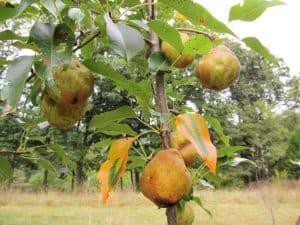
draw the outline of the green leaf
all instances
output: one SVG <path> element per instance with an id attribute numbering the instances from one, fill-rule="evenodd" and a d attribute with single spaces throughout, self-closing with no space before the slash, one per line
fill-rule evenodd
<path id="1" fill-rule="evenodd" d="M 29 43 L 35 43 L 39 47 L 42 54 L 42 61 L 35 64 L 36 69 L 39 76 L 42 80 L 46 81 L 49 86 L 55 87 L 52 75 L 52 68 L 60 65 L 64 65 L 69 63 L 71 59 L 72 55 L 72 50 L 75 40 L 74 35 L 70 27 L 65 24 L 57 24 L 59 25 L 40 23 L 42 22 L 37 21 L 31 29 L 30 34 Z"/>
<path id="2" fill-rule="evenodd" d="M 11 63 L 8 68 L 5 79 L 4 86 L 1 93 L 1 99 L 6 99 L 8 104 L 13 108 L 15 108 L 22 94 L 26 79 L 31 69 L 33 62 L 33 56 L 20 56 Z"/>
<path id="3" fill-rule="evenodd" d="M 33 43 L 27 43 L 19 41 L 16 41 L 12 43 L 12 47 L 13 46 L 20 49 L 30 49 L 36 52 L 40 51 L 39 50 L 39 48 Z"/>
<path id="4" fill-rule="evenodd" d="M 140 1 L 138 0 L 124 0 L 122 6 L 123 7 L 130 7 L 140 4 Z"/>
<path id="5" fill-rule="evenodd" d="M 9 62 L 5 59 L 7 58 L 0 57 L 0 69 L 3 65 L 7 65 Z"/>
<path id="6" fill-rule="evenodd" d="M 0 181 L 11 179 L 13 175 L 13 169 L 10 163 L 6 158 L 2 157 L 0 157 Z"/>
<path id="7" fill-rule="evenodd" d="M 48 149 L 50 149 L 55 152 L 62 161 L 63 163 L 64 164 L 70 168 L 70 169 L 74 170 L 76 167 L 76 163 L 71 160 L 66 154 L 64 149 L 61 145 L 55 144 L 49 144 L 48 147 Z"/>
<path id="8" fill-rule="evenodd" d="M 96 130 L 107 135 L 114 136 L 118 135 L 122 135 L 127 134 L 131 136 L 135 136 L 138 134 L 134 131 L 133 131 L 131 127 L 127 124 L 119 124 L 115 122 L 111 122 L 104 127 L 99 128 L 95 128 L 98 129 Z"/>
<path id="9" fill-rule="evenodd" d="M 57 175 L 58 174 L 55 168 L 49 160 L 41 159 L 37 159 L 36 162 L 37 164 L 46 170 L 49 170 L 47 171 L 52 172 Z"/>
<path id="10" fill-rule="evenodd" d="M 40 2 L 42 6 L 46 8 L 53 16 L 57 17 L 59 14 L 59 13 L 55 4 L 55 1 L 53 0 L 41 0 Z"/>
<path id="11" fill-rule="evenodd" d="M 107 126 L 107 124 L 111 123 L 113 121 L 121 121 L 128 118 L 136 118 L 136 115 L 132 108 L 128 106 L 122 106 L 117 109 L 110 111 L 102 113 L 93 117 L 90 123 L 90 128 L 95 129 L 100 129 Z"/>
<path id="12" fill-rule="evenodd" d="M 204 116 L 205 120 L 213 127 L 219 136 L 220 138 L 226 146 L 229 146 L 229 137 L 224 134 L 223 131 L 222 127 L 218 119 L 215 118 L 210 116 Z"/>
<path id="13" fill-rule="evenodd" d="M 0 10 L 0 22 L 5 21 L 7 19 L 14 17 L 16 13 L 16 8 L 8 7 L 1 7 Z"/>
<path id="14" fill-rule="evenodd" d="M 40 79 L 35 79 L 35 80 L 31 89 L 30 96 L 31 101 L 34 106 L 37 106 L 39 101 L 38 101 L 40 96 L 39 94 L 41 93 L 42 89 L 42 83 Z"/>
<path id="15" fill-rule="evenodd" d="M 202 55 L 208 52 L 213 46 L 212 42 L 206 37 L 205 37 L 202 35 L 197 35 L 190 37 L 190 38 L 184 45 L 183 54 L 191 54 L 189 55 L 196 54 L 200 54 Z"/>
<path id="16" fill-rule="evenodd" d="M 5 30 L 5 31 L 0 32 L 0 40 L 4 41 L 9 40 L 18 40 L 24 42 L 27 40 L 27 37 L 24 37 L 20 36 L 9 30 Z"/>
<path id="17" fill-rule="evenodd" d="M 129 156 L 127 165 L 126 169 L 128 170 L 132 170 L 138 168 L 144 168 L 147 162 L 146 161 L 143 157 L 134 155 L 133 156 Z"/>
<path id="18" fill-rule="evenodd" d="M 107 148 L 115 141 L 110 139 L 105 139 L 105 140 L 98 142 L 92 145 L 90 148 L 97 149 L 103 149 L 107 150 Z"/>
<path id="19" fill-rule="evenodd" d="M 21 2 L 17 10 L 15 17 L 17 17 L 30 5 L 36 1 L 34 0 L 21 0 Z"/>
<path id="20" fill-rule="evenodd" d="M 257 38 L 253 37 L 247 37 L 241 40 L 250 48 L 260 54 L 266 59 L 272 63 L 275 63 L 273 64 L 278 65 L 278 61 L 276 59 L 269 51 L 266 47 L 261 44 L 261 43 Z"/>
<path id="21" fill-rule="evenodd" d="M 163 41 L 167 42 L 180 52 L 183 50 L 183 45 L 178 31 L 173 27 L 164 22 L 157 20 L 156 20 L 148 23 L 148 25 L 152 31 L 154 31 Z"/>
<path id="22" fill-rule="evenodd" d="M 45 144 L 46 140 L 46 136 L 32 136 L 28 138 L 28 140 L 33 141 L 37 141 L 43 144 Z"/>
<path id="23" fill-rule="evenodd" d="M 229 157 L 233 157 L 235 152 L 236 152 L 248 149 L 248 147 L 246 146 L 230 146 L 222 148 L 217 151 L 218 158 L 221 158 L 225 156 Z"/>
<path id="24" fill-rule="evenodd" d="M 170 68 L 171 64 L 169 62 L 165 57 L 162 52 L 153 52 L 148 59 L 148 67 L 152 70 L 157 71 L 159 70 L 164 71 L 172 69 Z"/>
<path id="25" fill-rule="evenodd" d="M 106 28 L 111 48 L 122 57 L 126 57 L 124 58 L 129 61 L 141 51 L 144 49 L 144 44 L 145 44 L 142 36 L 139 32 L 131 27 L 124 24 L 117 24 L 113 23 L 108 14 L 104 14 L 104 18 L 106 22 Z"/>
<path id="26" fill-rule="evenodd" d="M 211 219 L 212 217 L 212 213 L 206 208 L 204 206 L 200 198 L 199 197 L 195 197 L 194 195 L 193 200 L 194 201 L 210 216 Z"/>
<path id="27" fill-rule="evenodd" d="M 187 18 L 193 23 L 196 25 L 198 25 L 202 24 L 206 27 L 214 31 L 218 32 L 231 34 L 235 36 L 236 36 L 226 25 L 217 19 L 207 10 L 201 5 L 197 3 L 192 0 L 160 0 L 161 3 L 163 3 L 179 12 Z"/>
<path id="28" fill-rule="evenodd" d="M 232 7 L 230 11 L 229 21 L 237 20 L 248 21 L 252 21 L 256 19 L 261 15 L 262 15 L 265 10 L 270 7 L 281 5 L 285 5 L 286 3 L 276 0 L 271 1 L 261 0 L 244 0 L 243 4 L 239 3 L 233 6 Z"/>
<path id="29" fill-rule="evenodd" d="M 64 150 L 62 146 L 57 144 L 49 144 L 48 147 L 50 149 L 56 153 L 62 160 L 65 160 L 67 157 Z"/>
<path id="30" fill-rule="evenodd" d="M 140 28 L 144 29 L 144 30 L 149 32 L 150 30 L 148 26 L 141 20 L 129 20 L 128 23 L 129 25 Z"/>
<path id="31" fill-rule="evenodd" d="M 111 67 L 105 64 L 100 62 L 96 62 L 92 59 L 88 59 L 82 63 L 92 71 L 96 73 L 106 77 L 112 80 L 118 87 L 122 89 L 126 89 L 130 95 L 134 96 L 137 100 L 146 118 L 150 115 L 148 110 L 151 99 L 153 98 L 152 93 L 151 86 L 149 80 L 144 80 L 140 82 L 135 82 L 127 79 L 116 71 Z"/>

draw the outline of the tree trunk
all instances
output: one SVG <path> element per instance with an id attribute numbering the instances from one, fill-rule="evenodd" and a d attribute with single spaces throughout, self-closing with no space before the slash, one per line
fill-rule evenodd
<path id="1" fill-rule="evenodd" d="M 135 187 L 133 175 L 133 170 L 130 170 L 130 176 L 131 182 L 132 190 L 135 190 Z"/>
<path id="2" fill-rule="evenodd" d="M 162 71 L 158 71 L 156 75 L 156 88 L 155 92 L 156 102 L 160 109 L 161 113 L 169 113 L 165 91 L 165 87 L 164 72 Z M 168 122 L 165 122 L 161 124 L 162 130 L 161 134 L 162 144 L 163 149 L 165 149 L 169 148 L 170 144 L 170 132 Z M 172 206 L 172 207 L 167 208 L 166 213 L 168 225 L 177 225 L 176 214 L 176 206 Z M 155 20 L 156 18 L 155 11 L 154 0 L 146 0 L 147 4 L 148 2 L 147 9 L 147 19 L 148 21 Z M 153 32 L 151 32 L 150 35 L 151 48 L 151 52 L 156 52 L 160 50 L 159 41 L 159 39 L 157 35 Z"/>
<path id="3" fill-rule="evenodd" d="M 134 169 L 135 183 L 135 191 L 138 192 L 139 192 L 139 177 L 140 179 L 139 172 L 135 170 Z"/>
<path id="4" fill-rule="evenodd" d="M 74 190 L 75 182 L 75 172 L 76 171 L 72 170 L 72 174 L 71 185 L 71 192 L 75 191 Z"/>
<path id="5" fill-rule="evenodd" d="M 48 191 L 48 170 L 44 170 L 44 174 L 43 185 L 44 192 L 47 193 Z"/>
<path id="6" fill-rule="evenodd" d="M 77 160 L 76 176 L 76 188 L 78 192 L 81 192 L 83 189 L 84 172 L 83 169 L 83 158 L 79 158 L 81 159 L 78 162 Z"/>
<path id="7" fill-rule="evenodd" d="M 120 182 L 120 187 L 122 191 L 124 190 L 123 177 L 121 177 Z"/>

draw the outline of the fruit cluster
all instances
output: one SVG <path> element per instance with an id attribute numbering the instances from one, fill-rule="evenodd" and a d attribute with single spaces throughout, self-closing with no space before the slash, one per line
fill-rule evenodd
<path id="1" fill-rule="evenodd" d="M 197 152 L 193 145 L 177 131 L 176 131 L 171 134 L 172 148 L 160 151 L 152 159 L 146 166 L 141 176 L 140 185 L 141 191 L 145 196 L 159 207 L 167 207 L 175 205 L 186 195 L 189 193 L 192 185 L 192 181 L 191 176 L 186 166 L 191 166 L 195 161 L 197 156 Z M 182 209 L 177 208 L 176 214 L 177 216 L 177 223 L 180 225 L 191 225 L 194 219 L 194 215 L 192 207 L 186 203 Z"/>
<path id="2" fill-rule="evenodd" d="M 68 68 L 60 67 L 52 69 L 53 79 L 57 87 L 53 88 L 46 86 L 45 90 L 42 95 L 42 98 L 40 104 L 41 111 L 45 114 L 50 125 L 60 128 L 68 128 L 72 127 L 75 123 L 81 119 L 87 110 L 88 104 L 88 98 L 93 92 L 94 81 L 92 73 L 83 65 L 76 59 L 72 59 L 71 63 L 69 64 Z"/>
<path id="3" fill-rule="evenodd" d="M 201 84 L 206 88 L 219 91 L 224 89 L 230 86 L 236 79 L 240 73 L 240 63 L 238 59 L 232 51 L 223 45 L 219 45 L 210 50 L 207 54 L 203 55 L 199 61 L 196 66 L 196 75 Z M 163 41 L 161 45 L 161 50 L 165 56 L 174 67 L 179 68 L 183 68 L 192 63 L 195 58 L 195 55 L 189 55 L 183 54 L 177 50 L 171 45 L 167 42 Z M 189 40 L 189 36 L 184 33 L 180 33 L 180 36 L 183 43 L 187 42 Z"/>

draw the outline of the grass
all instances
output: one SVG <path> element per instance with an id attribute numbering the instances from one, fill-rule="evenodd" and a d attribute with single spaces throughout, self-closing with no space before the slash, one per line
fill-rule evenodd
<path id="1" fill-rule="evenodd" d="M 91 193 L 69 194 L 52 192 L 47 194 L 41 193 L 24 193 L 13 191 L 0 192 L 0 225 L 154 225 L 166 225 L 163 209 L 158 209 L 141 195 L 130 191 L 118 192 L 113 193 L 107 204 L 103 206 L 100 201 L 99 197 L 99 193 Z M 272 212 L 276 225 L 293 225 L 300 214 L 300 183 L 299 183 L 273 184 L 266 184 L 258 185 L 241 190 L 198 191 L 196 195 L 200 196 L 205 206 L 210 209 L 213 214 L 212 219 L 199 207 L 194 203 L 195 221 L 193 225 L 273 225 Z"/>

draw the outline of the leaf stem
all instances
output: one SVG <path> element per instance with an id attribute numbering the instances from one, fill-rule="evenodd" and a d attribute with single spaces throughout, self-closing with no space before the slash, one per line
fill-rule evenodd
<path id="1" fill-rule="evenodd" d="M 144 125 L 154 131 L 154 132 L 159 134 L 159 130 L 158 130 L 145 122 L 138 117 L 136 119 Z"/>
<path id="2" fill-rule="evenodd" d="M 176 28 L 177 31 L 188 32 L 190 32 L 203 35 L 207 37 L 209 39 L 210 39 L 211 42 L 214 42 L 216 40 L 216 36 L 215 38 L 214 36 L 209 34 L 209 33 L 202 31 L 190 28 Z"/>
<path id="3" fill-rule="evenodd" d="M 86 41 L 75 48 L 74 47 L 73 52 L 75 52 L 83 47 L 89 43 L 100 35 L 102 33 L 99 31 L 97 32 L 90 38 Z"/>

